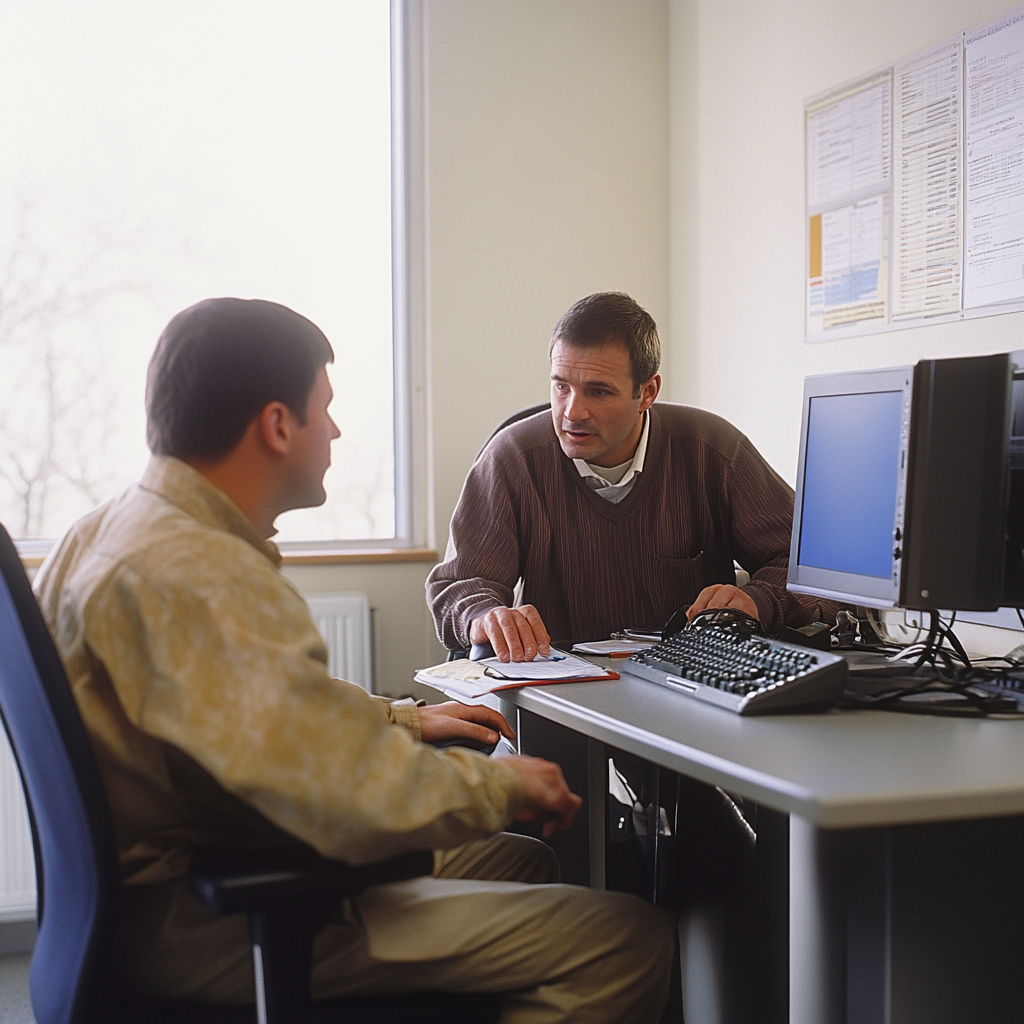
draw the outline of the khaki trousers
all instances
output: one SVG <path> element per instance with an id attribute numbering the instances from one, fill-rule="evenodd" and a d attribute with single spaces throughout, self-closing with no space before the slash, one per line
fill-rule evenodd
<path id="1" fill-rule="evenodd" d="M 347 903 L 319 934 L 314 948 L 314 997 L 435 990 L 504 992 L 502 1024 L 553 1024 L 558 1021 L 597 1024 L 656 1024 L 667 1000 L 677 927 L 668 914 L 630 895 L 552 883 L 558 864 L 546 845 L 522 836 L 503 834 L 435 855 L 435 876 L 380 886 Z M 252 957 L 243 917 L 214 918 L 193 898 L 184 879 L 163 885 L 126 888 L 115 961 L 123 982 L 144 993 L 217 1002 L 250 1002 L 253 997 Z"/>

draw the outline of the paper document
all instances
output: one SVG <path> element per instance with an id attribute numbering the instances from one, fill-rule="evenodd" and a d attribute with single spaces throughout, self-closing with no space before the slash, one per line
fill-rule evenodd
<path id="1" fill-rule="evenodd" d="M 968 35 L 966 42 L 966 185 L 966 246 L 964 304 L 966 308 L 1024 299 L 1024 99 L 1024 12 L 1018 9 L 1001 21 Z"/>
<path id="2" fill-rule="evenodd" d="M 537 658 L 530 662 L 502 662 L 497 657 L 482 660 L 479 664 L 486 666 L 487 675 L 507 680 L 552 681 L 564 681 L 576 679 L 590 679 L 605 671 L 584 659 L 567 653 L 557 660 Z"/>
<path id="3" fill-rule="evenodd" d="M 495 658 L 476 661 L 461 659 L 418 671 L 414 677 L 415 681 L 432 686 L 454 697 L 472 700 L 500 690 L 528 685 L 620 678 L 617 672 L 605 670 L 581 658 L 567 655 L 559 661 L 546 660 L 523 663 L 502 663 Z"/>
<path id="4" fill-rule="evenodd" d="M 654 640 L 620 640 L 614 639 L 575 644 L 572 649 L 581 653 L 609 657 L 622 657 L 630 655 L 636 652 L 649 649 L 659 643 L 661 638 Z"/>
<path id="5" fill-rule="evenodd" d="M 832 328 L 860 322 L 886 321 L 888 308 L 891 152 L 890 101 L 892 82 L 889 70 L 815 102 L 806 108 L 807 254 L 807 335 L 818 335 Z"/>
<path id="6" fill-rule="evenodd" d="M 913 319 L 958 312 L 961 305 L 961 224 L 960 179 L 962 44 L 958 36 L 896 66 L 894 86 L 894 175 L 893 194 L 895 232 L 892 309 L 892 320 Z"/>

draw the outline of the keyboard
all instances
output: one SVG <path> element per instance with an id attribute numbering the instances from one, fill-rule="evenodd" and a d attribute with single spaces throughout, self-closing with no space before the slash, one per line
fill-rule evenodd
<path id="1" fill-rule="evenodd" d="M 621 671 L 672 688 L 687 695 L 743 715 L 830 707 L 838 701 L 847 679 L 847 664 L 841 656 L 773 639 L 741 633 L 715 626 L 706 626 L 698 629 L 686 628 L 648 650 L 635 653 L 621 664 Z"/>

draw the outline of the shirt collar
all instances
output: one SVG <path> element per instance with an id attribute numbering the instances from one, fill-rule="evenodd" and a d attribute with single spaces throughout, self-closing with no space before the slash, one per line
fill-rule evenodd
<path id="1" fill-rule="evenodd" d="M 601 489 L 624 487 L 633 480 L 635 476 L 643 470 L 649 435 L 650 423 L 650 410 L 644 412 L 644 425 L 639 443 L 631 464 L 628 470 L 617 484 L 611 484 L 591 468 L 585 460 L 573 459 L 574 464 L 582 477 L 593 477 L 600 481 Z"/>
<path id="2" fill-rule="evenodd" d="M 282 560 L 278 546 L 261 537 L 249 520 L 227 495 L 196 470 L 181 460 L 167 456 L 152 456 L 139 483 L 140 487 L 162 497 L 202 524 L 228 532 L 248 542 L 278 566 Z"/>

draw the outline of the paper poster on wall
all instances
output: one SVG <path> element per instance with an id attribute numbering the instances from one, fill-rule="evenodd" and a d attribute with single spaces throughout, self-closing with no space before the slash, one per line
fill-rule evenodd
<path id="1" fill-rule="evenodd" d="M 1024 299 L 1024 11 L 1018 10 L 1006 17 L 965 36 L 965 91 L 966 114 L 964 306 L 969 308 Z"/>
<path id="2" fill-rule="evenodd" d="M 806 185 L 805 244 L 806 341 L 814 341 L 1024 310 L 1024 5 L 994 19 L 934 44 L 877 71 L 813 97 L 805 103 L 805 153 Z"/>
<path id="3" fill-rule="evenodd" d="M 887 319 L 889 228 L 889 196 L 891 172 L 891 74 L 887 71 L 820 99 L 806 108 L 807 231 L 807 334 L 819 335 L 836 326 Z"/>
<path id="4" fill-rule="evenodd" d="M 853 204 L 812 216 L 810 220 L 809 305 L 819 330 L 861 321 L 885 318 L 888 278 L 888 223 L 887 196 L 875 196 Z"/>
<path id="5" fill-rule="evenodd" d="M 962 101 L 962 46 L 959 36 L 895 66 L 893 96 L 894 174 L 893 179 L 894 229 L 892 320 L 915 319 L 958 312 L 961 304 L 961 212 L 960 189 Z"/>

